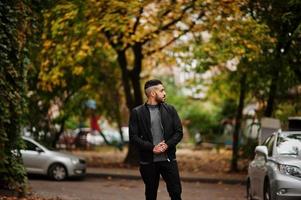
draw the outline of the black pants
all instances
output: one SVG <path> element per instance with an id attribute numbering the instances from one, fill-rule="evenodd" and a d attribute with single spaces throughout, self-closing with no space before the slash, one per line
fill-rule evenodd
<path id="1" fill-rule="evenodd" d="M 161 161 L 163 162 L 156 162 L 149 164 L 141 164 L 140 167 L 140 172 L 145 185 L 145 192 L 146 200 L 156 200 L 157 198 L 157 192 L 159 184 L 160 176 L 160 174 L 166 183 L 167 189 L 167 190 L 171 199 L 172 200 L 181 200 L 181 194 L 182 190 L 181 185 L 177 163 L 176 161 L 170 161 L 172 162 L 165 161 Z"/>

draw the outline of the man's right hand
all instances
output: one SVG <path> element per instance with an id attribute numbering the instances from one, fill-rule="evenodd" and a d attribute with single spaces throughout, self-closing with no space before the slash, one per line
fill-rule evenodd
<path id="1" fill-rule="evenodd" d="M 153 153 L 156 154 L 160 154 L 166 151 L 168 147 L 165 143 L 164 139 L 163 141 L 156 145 L 153 149 Z"/>

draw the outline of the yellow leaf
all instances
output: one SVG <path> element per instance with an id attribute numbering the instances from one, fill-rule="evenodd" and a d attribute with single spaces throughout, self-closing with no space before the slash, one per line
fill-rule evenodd
<path id="1" fill-rule="evenodd" d="M 81 50 L 77 53 L 76 58 L 76 60 L 80 60 L 84 59 L 87 55 L 87 53 L 85 51 Z"/>
<path id="2" fill-rule="evenodd" d="M 46 40 L 44 43 L 44 47 L 46 50 L 50 48 L 52 44 L 53 43 L 49 40 Z"/>
<path id="3" fill-rule="evenodd" d="M 82 66 L 78 65 L 79 66 L 75 66 L 72 72 L 74 75 L 81 75 L 83 73 L 84 69 Z"/>

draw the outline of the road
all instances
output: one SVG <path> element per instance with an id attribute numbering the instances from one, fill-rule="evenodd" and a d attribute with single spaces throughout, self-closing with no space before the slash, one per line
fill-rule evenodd
<path id="1" fill-rule="evenodd" d="M 54 198 L 58 197 L 64 200 L 140 200 L 144 199 L 144 186 L 142 180 L 132 180 L 105 178 L 100 178 L 88 177 L 83 180 L 69 180 L 61 182 L 57 182 L 39 178 L 31 178 L 29 181 L 32 192 L 47 198 Z M 240 185 L 217 184 L 189 182 L 182 182 L 183 190 L 183 194 L 182 196 L 183 200 L 243 200 L 245 195 L 245 186 Z M 158 192 L 158 200 L 170 200 L 167 192 L 165 188 L 165 183 L 161 181 Z"/>

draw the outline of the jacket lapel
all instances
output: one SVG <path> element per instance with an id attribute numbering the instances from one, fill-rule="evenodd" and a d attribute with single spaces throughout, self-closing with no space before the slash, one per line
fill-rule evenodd
<path id="1" fill-rule="evenodd" d="M 151 131 L 151 124 L 150 113 L 148 109 L 146 103 L 143 107 L 142 112 L 143 116 L 145 116 L 144 126 L 146 127 L 147 133 L 148 136 L 151 142 L 153 141 Z"/>
<path id="2" fill-rule="evenodd" d="M 165 130 L 165 123 L 166 125 L 165 121 L 166 117 L 164 110 L 164 105 L 162 102 L 160 105 L 160 113 L 161 117 L 160 115 L 161 119 L 161 122 L 163 130 L 163 135 L 164 139 L 166 139 Z"/>

